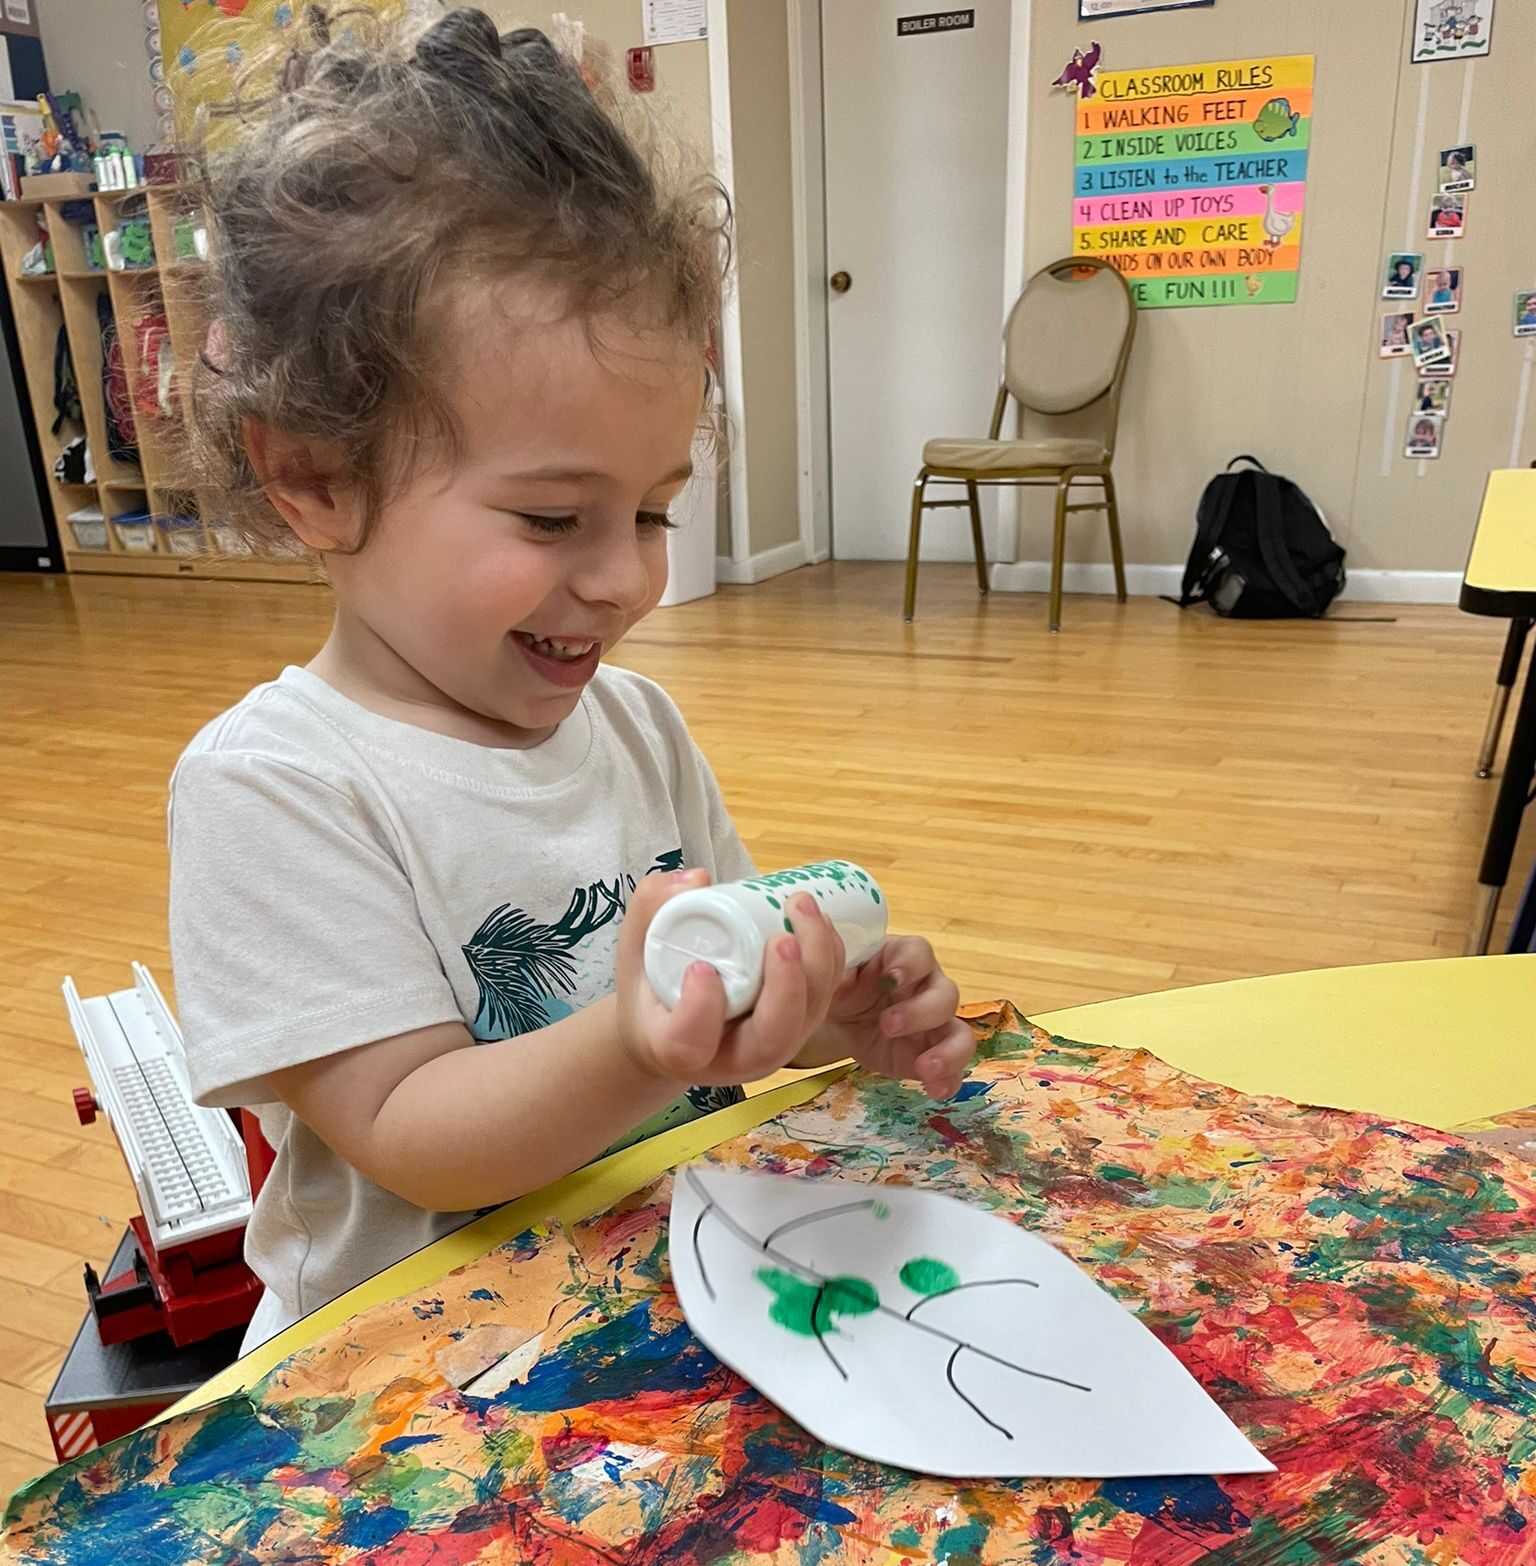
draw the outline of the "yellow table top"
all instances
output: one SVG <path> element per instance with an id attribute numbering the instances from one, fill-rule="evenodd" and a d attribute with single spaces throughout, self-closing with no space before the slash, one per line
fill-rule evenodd
<path id="1" fill-rule="evenodd" d="M 1524 617 L 1536 613 L 1536 469 L 1501 469 L 1489 475 L 1463 581 L 1461 607 L 1473 613 Z"/>
<path id="2" fill-rule="evenodd" d="M 1035 1023 L 1080 1042 L 1145 1048 L 1172 1066 L 1243 1091 L 1377 1114 L 1447 1129 L 1536 1104 L 1536 955 L 1499 955 L 1322 969 L 1221 983 L 1105 1002 L 1034 1016 Z"/>
<path id="3" fill-rule="evenodd" d="M 1157 993 L 1037 1015 L 1033 1022 L 1081 1042 L 1144 1048 L 1175 1067 L 1253 1094 L 1271 1094 L 1448 1128 L 1536 1103 L 1536 955 L 1462 958 L 1310 971 Z M 479 1220 L 386 1270 L 283 1332 L 164 1413 L 163 1419 L 245 1388 L 319 1336 L 367 1307 L 422 1287 L 546 1217 L 572 1223 L 603 1210 L 685 1161 L 812 1096 L 847 1067 L 838 1067 L 790 1082 L 609 1157 Z"/>

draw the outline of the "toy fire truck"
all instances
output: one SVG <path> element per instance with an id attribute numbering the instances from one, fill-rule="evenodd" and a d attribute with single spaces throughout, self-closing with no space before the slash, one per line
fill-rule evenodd
<path id="1" fill-rule="evenodd" d="M 136 1188 L 142 1213 L 131 1220 L 132 1257 L 104 1280 L 87 1264 L 85 1285 L 102 1345 L 120 1344 L 163 1330 L 179 1349 L 250 1321 L 262 1288 L 243 1260 L 243 1237 L 253 1204 L 246 1144 L 228 1112 L 201 1108 L 192 1101 L 181 1031 L 148 969 L 134 963 L 134 988 L 82 1000 L 72 979 L 65 979 L 62 992 L 93 1086 L 74 1090 L 75 1106 L 82 1124 L 92 1124 L 99 1110 L 108 1116 Z"/>

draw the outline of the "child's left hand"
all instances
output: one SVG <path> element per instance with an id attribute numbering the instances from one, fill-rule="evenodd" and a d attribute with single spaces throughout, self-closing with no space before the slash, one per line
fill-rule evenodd
<path id="1" fill-rule="evenodd" d="M 955 1015 L 959 1002 L 959 989 L 940 967 L 930 942 L 918 937 L 888 938 L 875 956 L 846 976 L 836 991 L 825 1022 L 795 1064 L 803 1066 L 825 1063 L 850 1056 L 867 1069 L 898 1079 L 919 1081 L 931 1098 L 948 1099 L 958 1091 L 976 1051 L 973 1031 Z"/>

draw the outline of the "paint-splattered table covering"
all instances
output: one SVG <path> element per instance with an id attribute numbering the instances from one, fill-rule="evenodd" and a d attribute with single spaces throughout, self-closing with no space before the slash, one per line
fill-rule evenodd
<path id="1" fill-rule="evenodd" d="M 14 1502 L 0 1561 L 141 1563 L 294 1561 L 424 1563 L 981 1562 L 1249 1566 L 1503 1566 L 1536 1561 L 1536 1182 L 1529 1165 L 1443 1133 L 1240 1095 L 1182 1075 L 1142 1053 L 1085 1047 L 1027 1032 L 1005 1011 L 960 1099 L 938 1109 L 890 1081 L 854 1077 L 712 1154 L 721 1164 L 809 1175 L 926 1184 L 1017 1219 L 1059 1245 L 1153 1329 L 1277 1466 L 1277 1474 L 1230 1479 L 951 1483 L 887 1470 L 821 1447 L 715 1360 L 687 1331 L 667 1279 L 667 1179 L 573 1231 L 534 1230 L 417 1296 L 367 1313 L 280 1367 L 254 1392 L 150 1429 L 38 1482 Z M 458 1388 L 498 1359 L 504 1389 L 480 1398 Z"/>

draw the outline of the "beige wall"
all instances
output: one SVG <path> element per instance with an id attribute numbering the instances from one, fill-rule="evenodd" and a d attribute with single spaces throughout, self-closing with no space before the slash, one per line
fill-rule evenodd
<path id="1" fill-rule="evenodd" d="M 1530 61 L 1536 57 L 1536 5 L 1501 5 L 1490 57 L 1475 62 L 1408 65 L 1406 31 L 1413 0 L 1268 0 L 1110 20 L 1079 29 L 1073 5 L 1052 0 L 1034 5 L 1026 241 L 1028 271 L 1071 250 L 1074 102 L 1044 85 L 1089 34 L 1103 42 L 1108 70 L 1296 53 L 1316 54 L 1316 88 L 1299 297 L 1294 305 L 1144 310 L 1127 388 L 1116 467 L 1129 560 L 1181 564 L 1192 540 L 1194 507 L 1203 482 L 1232 456 L 1246 450 L 1300 482 L 1327 514 L 1357 569 L 1460 570 L 1487 469 L 1507 464 L 1525 347 L 1509 332 L 1513 291 L 1536 286 L 1536 204 L 1530 198 L 1531 115 L 1510 106 L 1530 102 Z M 1472 96 L 1466 139 L 1479 145 L 1479 188 L 1468 200 L 1467 237 L 1456 244 L 1455 263 L 1467 268 L 1462 356 L 1441 460 L 1421 465 L 1400 456 L 1414 383 L 1411 364 L 1378 359 L 1381 273 L 1387 252 L 1405 248 L 1443 255 L 1446 242 L 1424 239 L 1440 148 L 1455 145 L 1469 71 Z M 1049 553 L 1049 512 L 1027 496 L 1018 557 L 1039 560 Z M 1091 513 L 1075 521 L 1070 559 L 1106 560 L 1102 523 Z M 1411 189 L 1422 81 L 1428 82 L 1421 174 Z M 1536 459 L 1535 415 L 1519 460 Z M 1396 412 L 1387 426 L 1387 408 L 1396 381 Z"/>
<path id="2" fill-rule="evenodd" d="M 797 395 L 787 6 L 784 0 L 728 0 L 728 38 L 740 315 L 749 531 L 748 554 L 756 555 L 798 540 Z"/>
<path id="3" fill-rule="evenodd" d="M 552 0 L 546 5 L 529 4 L 526 0 L 475 0 L 505 30 L 517 26 L 536 26 L 549 31 L 552 11 L 560 10 L 585 25 L 587 38 L 607 51 L 616 82 L 623 83 L 626 51 L 643 43 L 641 0 Z M 655 51 L 656 88 L 647 101 L 670 132 L 684 138 L 708 160 L 711 148 L 707 43 L 697 41 L 659 47 Z"/>
<path id="4" fill-rule="evenodd" d="M 138 152 L 154 144 L 160 132 L 151 96 L 142 9 L 137 0 L 38 0 L 36 9 L 50 83 L 55 90 L 78 90 L 102 130 L 120 130 Z"/>

